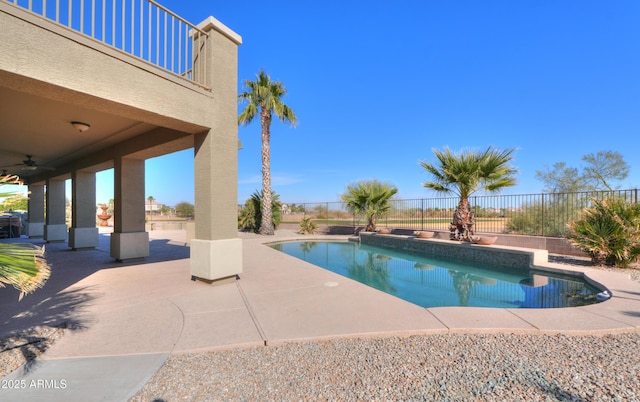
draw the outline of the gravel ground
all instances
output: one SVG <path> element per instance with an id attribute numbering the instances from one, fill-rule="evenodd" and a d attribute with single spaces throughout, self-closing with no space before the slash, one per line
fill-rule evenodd
<path id="1" fill-rule="evenodd" d="M 202 353 L 172 356 L 131 401 L 170 401 L 343 400 L 426 400 L 457 401 L 461 400 L 512 401 L 640 401 L 640 333 L 603 336 L 527 335 L 486 334 L 482 335 L 456 334 L 383 338 L 344 339 Z"/>
<path id="2" fill-rule="evenodd" d="M 0 339 L 0 379 L 22 366 L 31 362 L 38 356 L 48 349 L 53 343 L 63 335 L 64 331 L 63 328 L 43 326 L 39 326 L 29 330 L 16 333 Z"/>

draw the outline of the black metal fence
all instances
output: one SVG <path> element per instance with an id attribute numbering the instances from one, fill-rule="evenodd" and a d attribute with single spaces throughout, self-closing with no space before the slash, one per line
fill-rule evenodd
<path id="1" fill-rule="evenodd" d="M 481 233 L 498 233 L 556 237 L 563 237 L 568 231 L 567 224 L 581 217 L 585 208 L 590 207 L 594 198 L 601 200 L 613 195 L 608 191 L 591 192 L 480 196 L 472 196 L 469 201 L 475 215 L 475 231 Z M 439 230 L 448 231 L 456 207 L 459 201 L 455 196 L 447 198 L 428 198 L 390 201 L 391 208 L 388 213 L 377 222 L 378 226 L 402 229 L 425 230 Z M 343 202 L 322 202 L 318 203 L 283 203 L 282 223 L 299 223 L 302 218 L 311 217 L 317 224 L 326 225 L 359 226 L 365 223 L 362 218 L 354 217 Z M 638 189 L 616 190 L 612 194 L 633 203 L 638 203 Z"/>

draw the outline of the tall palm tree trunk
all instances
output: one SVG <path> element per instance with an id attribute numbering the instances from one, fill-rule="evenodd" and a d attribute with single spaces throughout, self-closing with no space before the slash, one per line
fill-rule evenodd
<path id="1" fill-rule="evenodd" d="M 453 221 L 450 228 L 450 238 L 455 240 L 470 241 L 473 234 L 474 216 L 469 204 L 468 198 L 461 198 L 453 216 Z"/>
<path id="2" fill-rule="evenodd" d="M 262 146 L 261 150 L 262 160 L 262 211 L 261 223 L 259 233 L 263 235 L 273 235 L 274 231 L 272 215 L 272 199 L 271 186 L 270 163 L 270 133 L 271 115 L 270 110 L 263 108 L 261 115 L 262 139 Z"/>

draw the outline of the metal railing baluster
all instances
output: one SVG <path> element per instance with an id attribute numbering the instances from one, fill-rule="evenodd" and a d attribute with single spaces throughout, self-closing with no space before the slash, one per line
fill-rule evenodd
<path id="1" fill-rule="evenodd" d="M 131 50 L 131 54 L 135 55 L 135 4 L 135 0 L 131 0 L 131 36 L 130 40 Z"/>
<path id="2" fill-rule="evenodd" d="M 106 0 L 102 0 L 102 13 L 101 17 L 102 24 L 101 22 L 102 29 L 102 33 L 101 38 L 103 43 L 106 43 Z"/>
<path id="3" fill-rule="evenodd" d="M 207 44 L 208 34 L 153 0 L 111 0 L 110 8 L 106 0 L 76 0 L 67 0 L 66 20 L 64 20 L 64 6 L 61 0 L 36 2 L 29 0 L 24 2 L 16 0 L 5 0 L 9 3 L 50 20 L 147 62 L 155 65 L 177 76 L 182 77 L 205 88 L 208 75 Z M 197 72 L 197 76 L 194 72 L 194 64 Z"/>
<path id="4" fill-rule="evenodd" d="M 92 0 L 91 13 L 91 37 L 95 38 L 95 0 Z"/>
<path id="5" fill-rule="evenodd" d="M 140 58 L 144 58 L 144 0 L 140 0 L 140 4 L 139 33 L 139 40 L 140 54 Z"/>
<path id="6" fill-rule="evenodd" d="M 115 47 L 116 47 L 116 31 L 117 33 L 116 26 L 116 10 L 117 12 L 116 5 L 116 1 L 112 0 L 112 41 L 111 45 Z"/>

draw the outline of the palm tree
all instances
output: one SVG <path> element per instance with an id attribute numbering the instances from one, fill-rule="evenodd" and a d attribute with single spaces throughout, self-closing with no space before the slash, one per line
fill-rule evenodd
<path id="1" fill-rule="evenodd" d="M 149 201 L 149 213 L 150 219 L 152 219 L 153 203 L 153 201 L 156 199 L 152 196 L 150 196 L 146 199 Z"/>
<path id="2" fill-rule="evenodd" d="M 297 122 L 297 118 L 293 110 L 280 99 L 288 92 L 280 81 L 273 82 L 265 71 L 261 70 L 256 76 L 256 81 L 245 80 L 244 84 L 247 90 L 239 94 L 239 102 L 249 102 L 238 118 L 238 124 L 247 125 L 252 122 L 256 116 L 260 115 L 262 145 L 261 149 L 262 161 L 262 213 L 259 233 L 263 235 L 274 235 L 274 228 L 271 213 L 272 198 L 271 191 L 270 158 L 270 127 L 273 113 L 277 116 L 282 123 L 288 122 L 294 126 Z"/>
<path id="3" fill-rule="evenodd" d="M 388 201 L 397 193 L 398 189 L 393 185 L 382 183 L 376 180 L 370 180 L 348 185 L 345 192 L 341 195 L 341 199 L 347 204 L 347 209 L 356 216 L 364 216 L 367 222 L 365 231 L 376 231 L 376 220 L 389 210 L 390 206 Z"/>
<path id="4" fill-rule="evenodd" d="M 433 176 L 434 180 L 424 183 L 424 187 L 443 193 L 456 193 L 460 199 L 454 214 L 451 226 L 451 239 L 470 241 L 470 236 L 473 235 L 474 216 L 469 204 L 469 196 L 480 189 L 489 192 L 496 192 L 505 187 L 514 186 L 516 182 L 515 175 L 518 171 L 508 163 L 513 159 L 512 155 L 515 149 L 501 150 L 489 146 L 483 153 L 471 150 L 465 150 L 456 154 L 446 147 L 443 151 L 433 149 L 438 163 L 420 162 L 422 167 Z"/>

